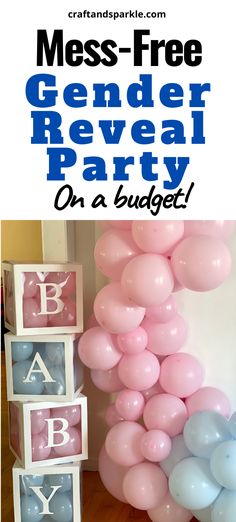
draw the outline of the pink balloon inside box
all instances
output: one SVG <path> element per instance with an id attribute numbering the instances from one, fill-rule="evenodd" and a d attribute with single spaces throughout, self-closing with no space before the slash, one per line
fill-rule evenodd
<path id="1" fill-rule="evenodd" d="M 11 262 L 3 262 L 3 275 L 5 326 L 13 333 L 17 335 L 30 335 L 66 333 L 75 333 L 82 332 L 83 328 L 83 307 L 82 284 L 82 267 L 78 264 L 27 264 Z"/>
<path id="2" fill-rule="evenodd" d="M 80 394 L 80 396 L 72 402 L 60 404 L 56 402 L 33 403 L 9 402 L 9 416 L 10 448 L 23 468 L 33 468 L 42 466 L 75 462 L 87 459 L 88 450 L 87 445 L 87 399 L 84 395 Z"/>

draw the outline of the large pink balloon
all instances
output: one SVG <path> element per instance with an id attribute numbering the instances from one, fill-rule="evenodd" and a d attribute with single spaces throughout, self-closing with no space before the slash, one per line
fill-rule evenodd
<path id="1" fill-rule="evenodd" d="M 42 408 L 44 409 L 32 410 L 30 415 L 31 423 L 31 435 L 35 435 L 43 431 L 47 424 L 45 419 L 49 419 L 50 417 L 50 409 Z"/>
<path id="2" fill-rule="evenodd" d="M 157 306 L 152 306 L 147 308 L 146 312 L 146 316 L 148 319 L 162 323 L 165 323 L 170 321 L 173 319 L 177 312 L 177 305 L 175 299 L 173 295 L 170 295 L 163 303 Z"/>
<path id="3" fill-rule="evenodd" d="M 162 254 L 166 252 L 171 248 L 183 237 L 184 231 L 184 221 L 169 221 L 171 220 L 165 221 L 152 220 L 150 221 L 142 221 L 134 220 L 132 226 L 132 232 L 134 239 L 137 244 L 144 252 Z"/>
<path id="4" fill-rule="evenodd" d="M 172 497 L 169 491 L 160 504 L 155 509 L 148 510 L 148 514 L 152 522 L 190 522 L 192 519 L 192 513 L 175 502 Z"/>
<path id="5" fill-rule="evenodd" d="M 116 229 L 112 228 L 107 231 L 97 240 L 94 252 L 95 261 L 97 266 L 102 273 L 111 279 L 119 281 L 123 270 L 127 263 L 140 252 L 140 251 L 133 239 L 130 231 L 128 230 Z"/>
<path id="6" fill-rule="evenodd" d="M 42 282 L 42 276 L 40 279 L 36 272 L 25 272 L 20 275 L 22 275 L 23 283 L 23 298 L 32 298 L 36 296 L 39 292 L 39 288 L 37 284 Z"/>
<path id="7" fill-rule="evenodd" d="M 48 445 L 48 438 L 46 434 L 42 432 L 33 436 L 32 437 L 32 461 L 37 461 L 44 460 L 48 459 L 51 451 L 51 449 Z"/>
<path id="8" fill-rule="evenodd" d="M 36 300 L 37 299 L 32 298 L 28 298 L 23 300 L 23 324 L 25 328 L 39 328 L 48 326 L 48 317 L 45 313 L 45 315 L 39 315 L 40 311 L 41 310 L 39 305 Z"/>
<path id="9" fill-rule="evenodd" d="M 61 312 L 54 314 L 49 314 L 49 326 L 57 327 L 64 326 L 75 326 L 76 324 L 76 304 L 72 299 L 68 298 L 64 298 L 63 300 L 64 304 L 63 310 Z M 54 304 L 53 301 L 51 306 Z M 49 303 L 51 303 L 50 300 Z"/>
<path id="10" fill-rule="evenodd" d="M 186 237 L 198 235 L 205 235 L 219 238 L 223 240 L 227 239 L 231 236 L 235 229 L 235 221 L 225 220 L 213 220 L 215 221 L 208 220 L 204 220 L 196 221 L 192 220 L 188 220 L 184 222 L 184 236 Z"/>
<path id="11" fill-rule="evenodd" d="M 146 347 L 147 345 L 148 339 L 146 331 L 141 327 L 139 327 L 134 330 L 130 332 L 122 334 L 117 335 L 117 343 L 120 350 L 125 353 L 132 355 L 142 352 Z"/>
<path id="12" fill-rule="evenodd" d="M 64 406 L 53 408 L 51 410 L 51 417 L 54 418 L 61 418 L 66 419 L 69 425 L 70 426 L 74 426 L 78 424 L 80 422 L 81 418 L 81 409 L 80 405 L 74 405 L 70 406 Z"/>
<path id="13" fill-rule="evenodd" d="M 145 425 L 148 430 L 157 429 L 164 431 L 171 437 L 173 437 L 181 433 L 187 420 L 188 416 L 186 407 L 183 401 L 176 396 L 165 393 L 152 396 L 145 405 L 143 417 Z"/>
<path id="14" fill-rule="evenodd" d="M 92 369 L 104 370 L 108 370 L 112 368 L 117 365 L 122 356 L 122 354 L 116 346 L 115 341 L 115 337 L 110 334 L 104 330 L 100 327 L 95 327 L 88 330 L 81 336 L 78 346 L 78 353 L 80 358 L 85 365 Z"/>
<path id="15" fill-rule="evenodd" d="M 117 333 L 115 334 L 130 332 L 139 326 L 142 321 L 145 314 L 145 308 L 137 306 L 133 301 L 132 303 L 124 293 L 119 283 L 112 283 L 107 285 L 100 290 L 97 295 L 94 302 L 94 312 L 97 320 L 104 329 L 112 333 Z"/>
<path id="16" fill-rule="evenodd" d="M 160 383 L 162 387 L 166 392 L 182 398 L 188 397 L 198 390 L 202 384 L 204 377 L 204 371 L 202 366 L 196 358 L 190 354 L 184 353 L 172 354 L 164 360 L 161 365 L 160 379 Z"/>
<path id="17" fill-rule="evenodd" d="M 106 437 L 105 443 L 105 447 L 108 454 L 111 459 L 118 464 L 122 466 L 132 466 L 143 461 L 144 459 L 140 447 L 140 441 L 142 436 L 145 432 L 144 427 L 139 424 L 135 422 L 127 421 L 122 421 L 111 428 Z"/>
<path id="18" fill-rule="evenodd" d="M 99 454 L 98 465 L 99 474 L 102 481 L 105 487 L 110 494 L 117 499 L 122 502 L 127 503 L 127 501 L 123 493 L 123 489 L 122 487 L 124 478 L 127 472 L 127 467 L 120 466 L 113 461 L 108 455 L 106 451 L 105 446 L 103 446 Z"/>
<path id="19" fill-rule="evenodd" d="M 126 474 L 123 483 L 123 492 L 129 503 L 135 508 L 143 510 L 151 509 L 158 505 L 166 495 L 168 490 L 167 478 L 161 469 L 155 464 L 145 462 L 132 467 Z"/>
<path id="20" fill-rule="evenodd" d="M 118 393 L 115 403 L 116 408 L 119 415 L 126 420 L 135 421 L 139 419 L 142 415 L 144 409 L 145 401 L 143 395 L 139 391 L 124 389 Z"/>
<path id="21" fill-rule="evenodd" d="M 127 230 L 131 229 L 132 223 L 132 221 L 130 220 L 111 220 L 107 222 L 109 223 L 111 227 L 118 229 Z"/>
<path id="22" fill-rule="evenodd" d="M 158 355 L 169 355 L 174 353 L 178 351 L 185 344 L 187 337 L 187 324 L 183 317 L 178 314 L 176 314 L 169 322 L 165 323 L 159 323 L 151 321 L 146 317 L 142 323 L 142 327 L 146 330 L 148 337 L 148 350 Z"/>
<path id="23" fill-rule="evenodd" d="M 185 238 L 175 249 L 171 258 L 171 262 L 174 273 L 177 279 L 182 285 L 191 290 L 200 291 L 207 291 L 217 288 L 228 277 L 231 267 L 231 258 L 229 250 L 222 240 L 204 235 Z"/>
<path id="24" fill-rule="evenodd" d="M 110 404 L 106 409 L 104 418 L 106 423 L 110 428 L 112 427 L 119 422 L 123 421 L 124 419 L 119 415 L 115 406 L 115 404 Z"/>
<path id="25" fill-rule="evenodd" d="M 66 431 L 69 435 L 69 441 L 61 445 L 55 446 L 53 448 L 56 455 L 58 457 L 72 456 L 80 454 L 82 451 L 82 445 L 81 434 L 80 430 L 74 427 L 68 427 Z M 56 433 L 54 436 L 54 442 L 59 445 L 62 441 L 62 437 L 60 433 Z"/>
<path id="26" fill-rule="evenodd" d="M 172 445 L 171 443 L 171 439 L 168 434 L 163 431 L 159 430 L 150 430 L 144 434 L 141 439 L 141 451 L 144 457 L 148 460 L 152 462 L 160 462 L 168 457 L 170 453 Z"/>
<path id="27" fill-rule="evenodd" d="M 119 377 L 118 372 L 118 366 L 114 366 L 113 368 L 106 370 L 98 370 L 94 369 L 90 371 L 91 378 L 96 387 L 101 390 L 108 393 L 113 393 L 122 390 L 124 386 Z"/>
<path id="28" fill-rule="evenodd" d="M 199 411 L 212 410 L 216 411 L 224 416 L 229 417 L 231 412 L 230 402 L 228 398 L 225 393 L 218 389 L 213 387 L 202 387 L 193 394 L 187 398 L 185 402 L 188 412 L 189 416 Z"/>
<path id="29" fill-rule="evenodd" d="M 136 355 L 129 355 L 125 354 L 122 358 L 118 366 L 118 373 L 121 380 L 127 388 L 134 389 L 132 390 L 142 391 L 149 388 L 155 384 L 158 380 L 160 371 L 160 365 L 157 357 L 148 350 L 144 350 L 144 351 Z"/>
<path id="30" fill-rule="evenodd" d="M 147 307 L 155 305 L 159 305 L 166 300 L 172 291 L 174 283 L 169 261 L 162 256 L 154 254 L 143 254 L 137 256 L 128 263 L 122 273 L 121 282 L 122 287 L 127 296 L 139 306 Z"/>

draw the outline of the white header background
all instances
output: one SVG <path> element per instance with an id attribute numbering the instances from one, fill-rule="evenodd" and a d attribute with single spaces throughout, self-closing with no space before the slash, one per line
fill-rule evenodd
<path id="1" fill-rule="evenodd" d="M 141 2 L 76 1 L 55 0 L 35 2 L 24 0 L 4 5 L 2 54 L 4 58 L 4 73 L 1 77 L 3 92 L 3 117 L 1 217 L 7 219 L 155 219 L 148 209 L 116 209 L 112 201 L 121 182 L 112 181 L 112 156 L 137 156 L 136 167 L 130 167 L 130 180 L 123 182 L 125 194 L 148 195 L 152 182 L 142 180 L 139 159 L 143 151 L 152 151 L 158 158 L 159 181 L 155 182 L 156 192 L 165 195 L 172 192 L 163 190 L 163 181 L 169 179 L 166 169 L 163 165 L 163 156 L 190 156 L 191 160 L 180 187 L 186 192 L 193 180 L 195 186 L 186 209 L 178 210 L 174 209 L 162 210 L 156 218 L 164 219 L 231 219 L 235 217 L 235 165 L 234 84 L 233 80 L 235 19 L 233 2 L 208 2 L 201 0 L 195 3 L 184 0 L 166 0 L 161 3 Z M 190 39 L 200 40 L 203 48 L 203 63 L 197 67 L 182 65 L 178 67 L 167 66 L 163 59 L 159 67 L 149 67 L 149 53 L 144 51 L 145 63 L 142 67 L 132 67 L 132 55 L 119 55 L 117 66 L 109 67 L 100 66 L 58 67 L 36 67 L 36 45 L 37 29 L 47 29 L 50 39 L 54 29 L 64 29 L 64 42 L 73 39 L 84 41 L 95 38 L 100 42 L 106 39 L 115 40 L 118 46 L 128 47 L 132 45 L 134 29 L 151 29 L 150 39 L 159 40 L 179 39 L 183 43 Z M 47 145 L 31 145 L 32 127 L 31 110 L 37 110 L 28 103 L 25 96 L 25 86 L 29 77 L 40 73 L 54 74 L 57 79 L 58 98 L 56 107 L 49 109 L 59 111 L 63 117 L 62 131 L 65 139 L 63 146 L 74 148 L 78 157 L 78 162 L 73 168 L 67 169 L 65 182 L 47 181 L 48 164 Z M 191 145 L 189 135 L 191 109 L 189 105 L 189 83 L 211 83 L 211 93 L 205 94 L 206 106 L 204 110 L 206 145 Z M 129 84 L 138 81 L 140 74 L 152 74 L 154 107 L 150 109 L 132 109 L 125 101 L 125 94 Z M 99 10 L 126 11 L 133 8 L 144 11 L 166 11 L 166 18 L 134 19 L 108 19 L 68 18 L 68 11 Z M 119 84 L 123 106 L 115 109 L 95 109 L 92 105 L 93 95 L 92 86 L 94 82 L 101 83 L 115 82 Z M 183 145 L 163 145 L 160 141 L 161 120 L 174 118 L 185 123 L 187 143 Z M 105 145 L 97 125 L 99 119 L 127 119 L 127 126 L 119 145 Z M 94 125 L 94 144 L 78 146 L 69 140 L 68 127 L 76 119 L 87 119 Z M 138 145 L 133 142 L 129 130 L 133 122 L 140 119 L 150 119 L 156 127 L 156 139 L 153 145 Z M 108 180 L 87 182 L 82 177 L 84 156 L 103 156 L 107 166 Z M 62 93 L 67 84 L 76 82 L 83 83 L 88 91 L 88 106 L 81 109 L 73 109 L 66 106 L 63 101 Z M 162 106 L 159 99 L 160 88 L 167 82 L 179 83 L 184 89 L 184 107 L 179 109 L 169 109 Z M 57 191 L 67 182 L 72 185 L 75 196 L 85 198 L 85 208 L 69 207 L 60 212 L 53 207 Z M 99 192 L 105 195 L 108 208 L 91 209 L 91 201 Z"/>

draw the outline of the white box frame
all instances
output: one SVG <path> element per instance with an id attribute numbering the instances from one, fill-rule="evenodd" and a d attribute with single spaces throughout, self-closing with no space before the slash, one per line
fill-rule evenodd
<path id="1" fill-rule="evenodd" d="M 37 402 L 39 403 L 29 402 L 25 403 L 17 401 L 11 402 L 19 408 L 20 416 L 19 414 L 20 422 L 20 444 L 21 458 L 15 451 L 11 444 L 10 413 L 9 416 L 9 445 L 12 452 L 23 468 L 34 469 L 38 467 L 51 466 L 58 464 L 63 464 L 82 461 L 83 460 L 87 460 L 88 456 L 88 444 L 87 421 L 87 397 L 80 393 L 80 396 L 72 402 L 65 402 L 61 403 L 55 402 Z M 31 429 L 30 416 L 31 411 L 39 409 L 48 409 L 60 407 L 72 406 L 74 405 L 80 405 L 81 409 L 81 442 L 82 450 L 80 454 L 47 459 L 39 461 L 32 461 Z"/>
<path id="2" fill-rule="evenodd" d="M 13 284 L 14 319 L 14 325 L 10 325 L 5 318 L 5 325 L 14 335 L 32 335 L 70 333 L 79 333 L 83 331 L 83 290 L 82 269 L 82 265 L 77 263 L 53 263 L 47 264 L 42 263 L 34 264 L 36 263 L 27 264 L 10 261 L 4 261 L 2 264 L 3 277 L 4 285 L 3 283 L 4 307 L 5 309 L 5 284 L 4 271 L 12 272 Z M 51 326 L 32 328 L 25 328 L 23 322 L 23 315 L 22 296 L 20 274 L 26 272 L 76 272 L 76 325 L 72 326 L 59 326 L 55 327 Z"/>
<path id="3" fill-rule="evenodd" d="M 84 386 L 83 381 L 75 392 L 74 373 L 70 370 L 74 368 L 73 359 L 73 354 L 74 348 L 73 343 L 77 337 L 76 334 L 61 334 L 34 336 L 16 336 L 9 332 L 4 335 L 5 345 L 6 368 L 7 386 L 7 400 L 11 401 L 28 402 L 26 401 L 37 402 L 43 402 L 48 401 L 61 402 L 61 403 L 74 401 L 80 394 Z M 20 394 L 14 393 L 13 384 L 13 379 L 12 370 L 13 366 L 12 361 L 12 342 L 42 342 L 63 342 L 65 347 L 65 377 L 66 391 L 65 395 L 56 395 L 42 394 L 38 395 L 26 394 Z"/>
<path id="4" fill-rule="evenodd" d="M 81 522 L 82 518 L 82 504 L 81 491 L 82 481 L 81 464 L 80 462 L 67 465 L 61 464 L 56 466 L 52 466 L 40 467 L 32 469 L 25 469 L 21 467 L 18 461 L 15 461 L 12 469 L 13 485 L 13 493 L 14 515 L 14 522 L 22 522 L 21 515 L 20 498 L 21 500 L 20 487 L 20 477 L 26 475 L 49 475 L 72 474 L 73 502 L 73 522 Z M 76 492 L 76 497 L 78 494 L 78 498 L 75 499 L 74 492 Z"/>

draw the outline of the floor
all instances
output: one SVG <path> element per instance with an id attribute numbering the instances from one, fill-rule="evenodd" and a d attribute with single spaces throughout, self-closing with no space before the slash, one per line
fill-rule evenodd
<path id="1" fill-rule="evenodd" d="M 102 484 L 98 473 L 94 472 L 84 472 L 83 475 L 83 522 L 115 522 L 121 522 L 136 521 L 145 522 L 150 520 L 146 513 L 135 509 L 114 499 L 105 489 Z M 8 447 L 8 432 L 7 409 L 6 392 L 5 363 L 4 356 L 2 353 L 2 445 L 2 520 L 5 522 L 14 522 L 12 494 L 12 482 L 11 471 L 15 458 L 11 453 Z"/>

